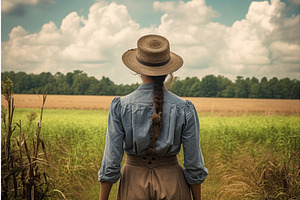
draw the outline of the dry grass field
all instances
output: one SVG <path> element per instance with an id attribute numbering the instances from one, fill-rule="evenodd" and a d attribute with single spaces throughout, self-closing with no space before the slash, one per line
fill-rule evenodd
<path id="1" fill-rule="evenodd" d="M 219 115 L 237 115 L 260 114 L 267 116 L 272 115 L 300 115 L 300 100 L 267 99 L 246 99 L 224 98 L 197 98 L 189 97 L 185 99 L 191 100 L 195 104 L 196 108 L 199 113 L 211 113 Z M 98 109 L 108 110 L 111 102 L 114 96 L 98 96 L 64 95 L 48 95 L 48 96 L 45 108 L 48 109 L 69 109 L 92 110 L 100 110 Z M 15 104 L 17 108 L 39 108 L 42 96 L 34 95 L 14 94 Z M 2 95 L 1 100 L 1 105 L 6 104 Z"/>

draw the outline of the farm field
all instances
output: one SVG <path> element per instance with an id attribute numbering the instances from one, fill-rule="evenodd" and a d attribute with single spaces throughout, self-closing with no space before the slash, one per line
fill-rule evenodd
<path id="1" fill-rule="evenodd" d="M 206 166 L 209 170 L 209 175 L 202 186 L 202 199 L 207 200 L 221 199 L 228 200 L 253 199 L 300 199 L 300 171 L 299 167 L 300 157 L 300 131 L 299 100 L 274 100 L 236 99 L 190 98 L 197 108 L 200 122 L 201 144 Z M 105 141 L 105 137 L 109 104 L 113 97 L 85 96 L 65 96 L 49 95 L 47 99 L 42 122 L 41 137 L 45 142 L 49 160 L 49 166 L 43 168 L 51 178 L 55 189 L 52 193 L 56 199 L 89 200 L 98 199 L 99 185 L 97 178 L 97 173 L 100 167 Z M 22 130 L 26 130 L 26 138 L 34 138 L 34 130 L 39 117 L 39 108 L 42 100 L 36 95 L 14 95 L 16 107 L 14 118 L 15 123 L 21 120 L 23 125 Z M 33 124 L 27 123 L 28 114 L 35 112 L 38 114 Z M 117 184 L 114 184 L 110 198 L 112 200 L 116 199 Z M 183 164 L 182 151 L 178 157 L 181 164 Z M 13 137 L 19 136 L 17 127 Z M 1 104 L 5 105 L 3 98 Z"/>
<path id="2" fill-rule="evenodd" d="M 263 115 L 300 115 L 300 100 L 266 99 L 253 99 L 219 98 L 201 98 L 189 97 L 185 99 L 191 100 L 195 105 L 196 108 L 199 113 L 215 113 L 226 116 L 231 115 L 244 115 L 256 113 L 259 113 Z M 69 109 L 92 110 L 108 110 L 111 102 L 114 96 L 93 96 L 71 95 L 48 95 L 46 104 L 45 108 L 52 109 Z M 16 108 L 40 108 L 41 97 L 37 95 L 32 95 L 14 94 Z M 3 96 L 1 96 L 2 105 L 4 101 Z"/>

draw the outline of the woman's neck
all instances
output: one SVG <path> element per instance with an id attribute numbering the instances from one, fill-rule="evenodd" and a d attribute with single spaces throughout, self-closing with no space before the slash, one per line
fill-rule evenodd
<path id="1" fill-rule="evenodd" d="M 141 75 L 142 81 L 143 79 L 143 84 L 149 83 L 153 83 L 153 81 L 150 77 L 143 75 Z"/>

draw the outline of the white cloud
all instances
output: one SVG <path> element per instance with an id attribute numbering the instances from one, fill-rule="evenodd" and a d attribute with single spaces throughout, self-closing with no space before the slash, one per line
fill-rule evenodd
<path id="1" fill-rule="evenodd" d="M 193 67 L 203 68 L 207 68 L 216 61 L 211 58 L 220 56 L 224 46 L 224 40 L 223 38 L 227 31 L 227 27 L 218 23 L 214 23 L 210 21 L 212 18 L 217 16 L 217 12 L 206 5 L 204 0 L 194 0 L 186 3 L 181 1 L 177 2 L 154 2 L 154 9 L 166 12 L 161 19 L 161 23 L 156 30 L 159 33 L 168 37 L 172 46 L 174 51 L 179 53 L 184 58 L 186 67 L 195 68 Z"/>
<path id="2" fill-rule="evenodd" d="M 97 2 L 91 8 L 87 19 L 73 12 L 68 15 L 63 19 L 60 27 L 57 27 L 52 21 L 44 25 L 39 33 L 30 34 L 20 26 L 12 29 L 9 41 L 2 43 L 2 62 L 4 70 L 28 71 L 38 73 L 45 71 L 50 71 L 54 73 L 58 71 L 67 72 L 77 68 L 81 69 L 88 72 L 92 75 L 103 75 L 110 76 L 110 72 L 118 68 L 121 72 L 127 71 L 122 66 L 120 55 L 129 47 L 134 47 L 136 39 L 142 35 L 143 31 L 139 27 L 130 17 L 125 6 L 113 3 Z M 117 71 L 112 78 L 116 80 L 119 73 Z M 121 81 L 128 82 L 125 78 Z"/>
<path id="3" fill-rule="evenodd" d="M 278 62 L 283 64 L 286 63 L 298 63 L 299 65 L 300 46 L 296 44 L 287 43 L 282 41 L 274 41 L 276 42 L 272 42 L 270 46 L 270 50 L 272 53 L 272 59 L 274 62 Z"/>
<path id="4" fill-rule="evenodd" d="M 227 67 L 224 66 L 223 71 L 230 70 L 244 74 L 255 75 L 262 74 L 259 76 L 275 76 L 280 77 L 289 76 L 295 78 L 300 76 L 300 68 L 296 74 L 295 71 L 295 63 L 300 64 L 299 39 L 299 31 L 293 26 L 299 27 L 299 14 L 297 17 L 287 18 L 282 14 L 286 5 L 278 0 L 273 0 L 270 2 L 252 2 L 245 20 L 235 22 L 230 29 L 227 40 L 227 50 L 222 59 L 226 63 Z M 280 69 L 282 68 L 286 69 L 284 73 Z"/>
<path id="5" fill-rule="evenodd" d="M 181 77 L 190 76 L 202 77 L 208 74 L 222 75 L 234 79 L 237 75 L 262 77 L 268 76 L 299 78 L 300 52 L 299 30 L 300 16 L 285 17 L 284 13 L 285 5 L 278 0 L 259 2 L 253 2 L 250 7 L 245 19 L 236 22 L 230 27 L 210 21 L 218 14 L 212 8 L 207 6 L 204 0 L 193 0 L 188 2 L 154 2 L 153 6 L 155 10 L 164 12 L 159 25 L 155 27 L 141 28 L 130 16 L 126 7 L 115 3 L 97 2 L 91 6 L 87 20 L 75 12 L 70 13 L 63 19 L 60 28 L 52 22 L 45 24 L 38 33 L 30 34 L 20 26 L 13 28 L 9 36 L 9 41 L 2 43 L 2 70 L 6 71 L 11 70 L 39 73 L 43 71 L 49 71 L 53 73 L 60 71 L 64 73 L 76 69 L 80 69 L 95 77 L 107 76 L 117 83 L 129 83 L 136 82 L 139 78 L 131 75 L 130 71 L 121 63 L 121 55 L 128 49 L 136 47 L 136 40 L 142 35 L 150 33 L 156 33 L 164 35 L 169 39 L 172 51 L 176 52 L 184 58 L 184 67 L 174 74 Z"/>
<path id="6" fill-rule="evenodd" d="M 163 2 L 155 1 L 153 5 L 155 11 L 162 11 L 166 13 L 162 16 L 162 23 L 166 25 L 183 25 L 182 22 L 184 22 L 188 24 L 202 24 L 207 23 L 211 20 L 210 19 L 217 16 L 217 12 L 215 11 L 210 7 L 209 7 L 205 4 L 205 0 L 194 0 L 184 3 L 183 1 L 175 2 Z"/>

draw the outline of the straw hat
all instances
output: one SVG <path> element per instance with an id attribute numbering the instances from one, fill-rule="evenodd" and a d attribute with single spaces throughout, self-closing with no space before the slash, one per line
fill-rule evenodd
<path id="1" fill-rule="evenodd" d="M 183 59 L 178 55 L 170 51 L 170 47 L 169 43 L 167 39 L 161 36 L 157 35 L 147 35 L 140 38 L 137 42 L 137 48 L 129 50 L 124 53 L 122 57 L 123 63 L 130 69 L 139 74 L 150 76 L 157 76 L 166 75 L 171 73 L 179 69 L 183 64 Z"/>

